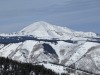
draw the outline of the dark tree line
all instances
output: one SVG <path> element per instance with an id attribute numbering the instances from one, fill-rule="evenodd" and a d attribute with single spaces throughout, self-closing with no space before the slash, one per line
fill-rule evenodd
<path id="1" fill-rule="evenodd" d="M 33 65 L 29 63 L 20 63 L 16 61 L 14 61 L 10 59 L 2 57 L 0 57 L 0 75 L 60 75 L 56 73 L 51 70 L 46 68 L 42 65 L 43 66 L 37 65 Z M 63 75 L 63 74 L 62 73 L 62 75 Z"/>

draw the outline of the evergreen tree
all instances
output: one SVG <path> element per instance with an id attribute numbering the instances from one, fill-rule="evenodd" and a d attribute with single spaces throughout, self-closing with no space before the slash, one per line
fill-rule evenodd
<path id="1" fill-rule="evenodd" d="M 47 69 L 42 65 L 43 66 L 37 65 L 33 65 L 29 63 L 21 63 L 20 61 L 20 63 L 16 61 L 11 60 L 11 59 L 0 57 L 0 75 L 33 75 L 34 72 L 35 74 L 36 75 L 59 75 L 49 69 Z"/>

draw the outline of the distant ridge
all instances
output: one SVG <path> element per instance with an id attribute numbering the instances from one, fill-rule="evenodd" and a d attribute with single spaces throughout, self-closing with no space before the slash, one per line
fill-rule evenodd
<path id="1" fill-rule="evenodd" d="M 77 37 L 82 37 L 83 39 L 83 37 L 87 38 L 85 37 L 94 38 L 100 38 L 100 35 L 97 34 L 92 32 L 87 32 L 77 31 L 70 29 L 66 27 L 64 27 L 53 25 L 43 21 L 38 21 L 40 22 L 36 22 L 24 28 L 20 31 L 19 32 L 21 35 L 23 33 L 25 35 L 32 35 L 37 37 L 50 38 L 66 39 L 71 39 Z"/>

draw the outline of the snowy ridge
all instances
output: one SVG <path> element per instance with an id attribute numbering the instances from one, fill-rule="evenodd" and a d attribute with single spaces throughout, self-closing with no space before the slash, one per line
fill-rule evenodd
<path id="1" fill-rule="evenodd" d="M 89 49 L 94 46 L 98 46 L 100 44 L 97 43 L 87 42 L 81 46 L 71 57 L 67 63 L 65 65 L 69 66 L 70 65 L 76 62 L 77 61 L 88 52 Z"/>
<path id="2" fill-rule="evenodd" d="M 72 66 L 79 69 L 84 70 L 95 73 L 96 74 L 100 74 L 100 59 L 99 61 L 100 55 L 100 43 L 98 43 L 99 41 L 100 35 L 98 35 L 92 32 L 87 32 L 75 31 L 70 29 L 66 27 L 63 27 L 52 25 L 43 21 L 39 21 L 41 22 L 36 22 L 26 27 L 17 33 L 9 34 L 2 34 L 0 38 L 1 42 L 6 40 L 6 42 L 2 43 L 0 43 L 0 56 L 3 57 L 7 57 L 11 59 L 27 63 L 34 63 L 47 62 L 47 64 L 44 64 L 44 66 L 50 69 L 54 68 L 52 69 L 57 72 L 60 70 L 62 70 L 58 73 L 65 72 L 65 70 L 63 70 L 63 67 L 60 67 L 57 71 L 53 65 L 52 68 L 49 67 L 51 67 L 49 63 L 61 64 L 62 65 L 68 66 Z M 17 42 L 10 43 L 13 41 L 12 40 Z M 28 40 L 24 40 L 26 38 L 28 38 Z M 18 39 L 23 40 L 25 41 L 19 41 L 20 40 Z M 11 41 L 11 42 L 7 42 L 7 41 Z M 11 36 L 16 36 L 14 37 Z M 8 39 L 11 38 L 13 39 Z M 40 40 L 41 39 L 43 40 Z"/>
<path id="3" fill-rule="evenodd" d="M 28 41 L 17 43 L 15 43 L 9 44 L 3 47 L 0 51 L 0 56 L 5 57 L 9 57 L 9 58 L 23 62 L 29 62 L 31 63 L 35 62 L 39 62 L 43 61 L 48 60 L 48 62 L 57 62 L 57 59 L 55 57 L 54 58 L 52 54 L 46 54 L 44 53 L 45 51 L 43 47 L 42 42 L 40 43 L 37 41 L 28 40 Z"/>
<path id="4" fill-rule="evenodd" d="M 85 67 L 85 66 L 80 68 L 80 67 L 77 66 L 80 65 L 80 61 L 82 65 L 83 63 L 84 65 L 83 61 L 87 63 L 88 61 L 89 59 L 90 61 L 88 62 L 93 63 L 92 65 L 94 65 L 95 66 L 93 72 L 98 74 L 99 72 L 100 74 L 100 71 L 94 71 L 98 69 L 96 67 L 100 65 L 99 60 L 98 60 L 100 56 L 100 50 L 99 52 L 100 47 L 97 46 L 100 46 L 100 44 L 98 43 L 91 42 L 81 41 L 77 43 L 71 43 L 62 41 L 58 41 L 56 44 L 51 42 L 39 41 L 32 40 L 28 40 L 26 41 L 17 43 L 13 43 L 6 45 L 0 49 L 0 56 L 3 57 L 7 57 L 11 59 L 23 62 L 30 63 L 34 63 L 45 62 L 43 61 L 48 62 L 50 62 L 58 64 L 58 63 L 66 66 L 69 66 L 73 64 L 77 64 L 76 65 L 78 68 L 87 70 L 91 73 L 91 64 L 89 65 L 87 66 L 90 67 L 90 68 L 86 68 Z M 88 57 L 87 58 L 88 60 L 84 60 L 84 58 L 86 59 L 86 57 L 83 56 L 86 55 L 84 56 L 90 56 L 91 53 L 91 57 L 91 58 L 88 59 Z M 45 49 L 43 44 L 46 44 L 50 46 L 50 47 L 49 47 Z M 93 48 L 96 47 L 96 50 L 91 50 L 91 48 Z M 57 53 L 51 53 L 55 51 Z M 92 54 L 93 52 L 95 55 Z M 49 48 L 51 47 L 51 49 Z M 50 51 L 52 52 L 49 52 Z M 93 62 L 94 60 L 94 63 Z"/>
<path id="5" fill-rule="evenodd" d="M 14 50 L 16 50 L 20 43 L 16 44 L 18 43 L 14 44 L 10 44 L 5 47 L 3 47 L 0 51 L 0 55 L 2 55 L 4 57 L 8 57 L 9 55 L 9 54 L 13 53 Z"/>
<path id="6" fill-rule="evenodd" d="M 99 36 L 96 34 L 92 32 L 87 32 L 75 31 L 70 29 L 66 27 L 63 27 L 49 24 L 49 23 L 42 21 L 38 21 L 40 22 L 36 22 L 26 27 L 17 33 L 19 34 L 23 35 L 21 34 L 26 35 L 32 35 L 38 37 L 47 38 L 51 38 L 66 39 L 71 39 L 77 37 L 82 37 L 80 38 L 87 37 L 91 37 L 95 38 L 93 37 L 97 38 L 100 37 L 100 36 Z"/>
<path id="7" fill-rule="evenodd" d="M 77 40 L 87 40 L 89 38 L 100 38 L 100 35 L 97 34 L 92 32 L 87 32 L 77 31 L 70 29 L 66 27 L 64 27 L 53 25 L 43 21 L 38 21 L 40 22 L 36 22 L 22 29 L 21 31 L 7 34 L 2 33 L 4 34 L 0 34 L 0 36 L 7 36 L 5 37 L 14 36 L 26 36 L 26 35 L 30 36 L 31 35 L 38 38 L 46 39 L 50 39 L 54 38 L 62 40 L 70 40 L 68 39 Z"/>

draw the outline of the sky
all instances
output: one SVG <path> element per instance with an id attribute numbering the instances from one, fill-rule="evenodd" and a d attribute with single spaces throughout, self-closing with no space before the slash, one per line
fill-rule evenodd
<path id="1" fill-rule="evenodd" d="M 74 30 L 88 32 L 94 32 L 100 34 L 100 0 L 0 0 L 0 33 L 6 33 L 17 32 L 24 28 L 25 27 L 35 22 L 42 21 L 44 21 L 54 25 L 62 26 L 67 27 Z"/>

